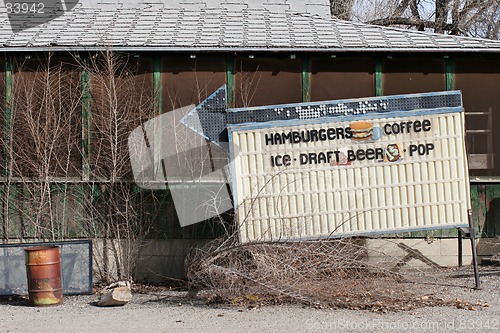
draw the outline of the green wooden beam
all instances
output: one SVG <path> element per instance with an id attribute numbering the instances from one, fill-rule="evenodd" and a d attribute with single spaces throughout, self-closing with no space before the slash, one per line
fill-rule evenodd
<path id="1" fill-rule="evenodd" d="M 302 78 L 301 76 L 302 82 L 302 102 L 309 102 L 311 101 L 310 92 L 310 59 L 307 55 L 302 58 Z"/>
<path id="2" fill-rule="evenodd" d="M 470 186 L 471 202 L 471 206 L 473 214 L 473 223 L 478 226 L 478 237 L 484 237 L 483 231 L 484 227 L 484 223 L 486 215 L 486 209 L 484 200 L 484 195 L 480 195 L 480 189 L 482 186 L 472 183 Z"/>
<path id="3" fill-rule="evenodd" d="M 59 222 L 61 227 L 60 230 L 60 234 L 58 238 L 61 239 L 66 239 L 69 237 L 74 237 L 77 235 L 71 235 L 70 225 L 69 220 L 69 216 L 68 212 L 69 212 L 68 206 L 69 190 L 69 185 L 67 182 L 63 184 L 59 186 L 62 187 L 63 194 L 62 211 L 62 216 L 60 221 Z"/>
<path id="4" fill-rule="evenodd" d="M 14 89 L 13 72 L 13 60 L 11 56 L 6 57 L 5 68 L 5 97 L 4 114 L 5 118 L 4 123 L 4 141 L 5 165 L 4 176 L 9 177 L 11 171 L 9 167 L 10 163 L 10 155 L 12 146 L 11 137 L 12 117 L 14 98 L 13 93 Z"/>
<path id="5" fill-rule="evenodd" d="M 91 140 L 92 126 L 91 117 L 92 107 L 90 74 L 88 70 L 85 66 L 86 62 L 84 60 L 84 64 L 81 69 L 80 76 L 81 104 L 81 120 L 82 132 L 81 136 L 82 173 L 81 177 L 82 181 L 90 181 L 91 177 L 91 156 L 92 150 Z M 85 204 L 85 200 L 93 200 L 92 196 L 88 193 L 86 184 L 83 183 L 77 186 L 76 195 L 77 210 L 76 219 L 78 225 L 83 225 L 86 219 Z"/>
<path id="6" fill-rule="evenodd" d="M 226 58 L 226 72 L 227 94 L 227 106 L 230 107 L 235 107 L 234 103 L 235 83 L 234 79 L 235 73 L 235 60 L 233 55 L 228 55 Z"/>
<path id="7" fill-rule="evenodd" d="M 12 147 L 11 134 L 12 123 L 11 125 L 13 102 L 13 60 L 11 56 L 5 58 L 5 88 L 4 111 L 4 144 L 4 175 L 8 180 L 12 176 L 11 159 L 10 161 Z M 2 201 L 2 221 L 3 237 L 6 242 L 8 242 L 10 234 L 10 192 L 11 188 L 9 182 L 4 182 L 2 185 L 2 197 L 4 198 Z"/>
<path id="8" fill-rule="evenodd" d="M 161 56 L 154 56 L 153 59 L 153 117 L 157 117 L 162 114 L 162 83 L 161 79 L 162 65 L 162 60 Z M 158 127 L 154 129 L 154 142 L 149 144 L 153 144 L 153 161 L 161 161 L 162 141 L 161 143 L 162 138 L 161 131 L 162 126 L 160 123 Z M 154 171 L 155 179 L 163 179 L 163 169 L 161 163 L 155 163 L 154 167 Z"/>
<path id="9" fill-rule="evenodd" d="M 80 74 L 80 86 L 82 97 L 82 111 L 81 109 L 82 121 L 82 180 L 89 181 L 90 179 L 91 167 L 90 169 L 91 147 L 91 134 L 92 130 L 91 115 L 91 98 L 90 75 L 87 69 L 83 68 Z"/>
<path id="10" fill-rule="evenodd" d="M 153 116 L 159 116 L 162 112 L 162 85 L 161 78 L 162 60 L 161 56 L 155 56 L 153 59 L 153 106 L 154 104 Z"/>
<path id="11" fill-rule="evenodd" d="M 383 69 L 382 62 L 382 58 L 378 57 L 375 60 L 375 76 L 374 74 L 375 94 L 377 96 L 383 96 L 383 75 L 382 71 Z"/>
<path id="12" fill-rule="evenodd" d="M 5 138 L 6 146 L 10 145 L 10 138 L 11 122 L 13 103 L 13 63 L 12 57 L 7 57 L 5 65 L 5 108 L 4 113 L 5 111 Z"/>
<path id="13" fill-rule="evenodd" d="M 453 60 L 446 56 L 445 58 L 445 62 L 446 82 L 446 91 L 450 91 L 455 89 L 455 81 L 454 83 L 455 75 L 455 68 Z"/>

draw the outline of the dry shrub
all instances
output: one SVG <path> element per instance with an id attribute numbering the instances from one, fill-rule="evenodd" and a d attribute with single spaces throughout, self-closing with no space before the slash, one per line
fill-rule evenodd
<path id="1" fill-rule="evenodd" d="M 243 244 L 214 241 L 206 248 L 193 250 L 187 261 L 187 276 L 193 288 L 211 291 L 209 300 L 227 303 L 255 303 L 260 304 L 289 302 L 307 304 L 319 307 L 329 307 L 359 309 L 369 309 L 378 311 L 395 310 L 405 310 L 424 305 L 439 305 L 443 303 L 431 297 L 418 297 L 420 290 L 411 287 L 403 275 L 394 271 L 386 262 L 372 263 L 368 261 L 368 251 L 362 238 L 342 238 L 344 239 L 300 242 L 255 243 Z"/>

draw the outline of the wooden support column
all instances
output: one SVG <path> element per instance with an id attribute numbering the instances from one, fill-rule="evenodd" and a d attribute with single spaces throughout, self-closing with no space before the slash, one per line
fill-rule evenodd
<path id="1" fill-rule="evenodd" d="M 375 95 L 378 96 L 383 96 L 383 86 L 382 59 L 381 57 L 377 57 L 375 60 L 375 73 L 374 77 L 375 83 Z"/>
<path id="2" fill-rule="evenodd" d="M 10 195 L 11 185 L 10 180 L 12 176 L 11 160 L 12 144 L 12 133 L 11 129 L 12 125 L 13 92 L 14 89 L 13 84 L 13 60 L 11 56 L 7 56 L 5 59 L 5 89 L 4 112 L 4 149 L 4 175 L 3 173 L 4 180 L 2 184 L 2 195 L 3 199 L 2 204 L 2 224 L 3 238 L 4 242 L 9 242 L 10 217 L 9 213 L 10 201 Z"/>
<path id="3" fill-rule="evenodd" d="M 302 78 L 301 76 L 302 82 L 302 102 L 309 102 L 311 101 L 310 94 L 310 59 L 307 55 L 302 58 Z"/>
<path id="4" fill-rule="evenodd" d="M 162 61 L 161 56 L 154 56 L 153 61 L 153 100 L 154 108 L 153 112 L 154 112 L 153 116 L 159 116 L 162 112 L 162 86 L 161 77 Z"/>
<path id="5" fill-rule="evenodd" d="M 453 59 L 452 61 L 449 56 L 445 56 L 445 62 L 446 82 L 446 90 L 449 91 L 454 90 L 455 82 L 454 83 L 455 75 L 454 71 L 455 71 Z"/>
<path id="6" fill-rule="evenodd" d="M 162 65 L 161 60 L 161 56 L 154 56 L 153 61 L 153 117 L 157 117 L 161 115 L 162 111 L 162 93 L 161 70 Z M 154 170 L 155 180 L 164 179 L 162 163 L 156 163 L 156 161 L 161 161 L 162 141 L 162 134 L 161 132 L 162 128 L 162 124 L 159 122 L 154 122 L 158 124 L 158 128 L 154 128 L 154 142 L 149 144 L 153 144 L 153 161 L 155 161 Z"/>
<path id="7" fill-rule="evenodd" d="M 10 137 L 11 133 L 11 122 L 13 103 L 13 61 L 11 56 L 6 57 L 5 70 L 5 107 L 4 111 L 5 115 L 5 122 L 4 126 L 5 131 L 4 135 L 5 143 L 5 149 L 8 149 L 8 147 L 11 143 Z M 6 154 L 6 159 L 7 161 L 8 154 Z"/>
<path id="8" fill-rule="evenodd" d="M 80 74 L 80 85 L 82 96 L 82 108 L 81 112 L 82 130 L 82 180 L 85 181 L 89 181 L 90 179 L 91 167 L 90 169 L 91 149 L 91 131 L 92 127 L 91 118 L 91 102 L 90 79 L 90 75 L 87 69 L 83 68 Z"/>
<path id="9" fill-rule="evenodd" d="M 235 85 L 234 77 L 235 75 L 235 60 L 233 55 L 228 55 L 226 58 L 226 67 L 227 97 L 227 106 L 231 108 L 235 106 L 234 104 L 235 100 L 234 101 Z"/>
<path id="10" fill-rule="evenodd" d="M 81 178 L 82 182 L 80 185 L 76 185 L 77 198 L 79 207 L 78 208 L 77 222 L 81 225 L 87 220 L 88 214 L 85 201 L 92 202 L 96 197 L 95 190 L 99 187 L 91 182 L 91 159 L 92 147 L 91 143 L 92 123 L 91 114 L 92 116 L 91 89 L 90 74 L 86 66 L 87 62 L 86 59 L 81 59 L 83 66 L 80 72 L 81 109 L 81 155 L 82 159 L 81 172 Z M 97 237 L 100 235 L 92 235 Z"/>

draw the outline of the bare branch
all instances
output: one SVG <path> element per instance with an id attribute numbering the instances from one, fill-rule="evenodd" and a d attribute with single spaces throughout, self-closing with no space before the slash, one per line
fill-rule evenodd
<path id="1" fill-rule="evenodd" d="M 330 7 L 331 15 L 336 18 L 343 20 L 350 20 L 352 17 L 352 11 L 354 3 L 354 0 L 330 0 Z"/>
<path id="2" fill-rule="evenodd" d="M 470 35 L 475 37 L 492 38 L 497 39 L 500 22 L 498 8 L 499 3 L 495 0 L 435 0 L 429 1 L 424 5 L 422 1 L 418 0 L 403 0 L 396 2 L 396 7 L 393 0 L 381 0 L 375 3 L 382 8 L 372 10 L 373 13 L 379 13 L 369 19 L 364 21 L 368 23 L 386 26 L 404 26 L 422 31 L 427 29 L 439 33 L 444 33 L 456 35 Z M 428 11 L 432 2 L 434 6 L 432 14 Z"/>
<path id="3" fill-rule="evenodd" d="M 418 27 L 422 26 L 425 28 L 430 28 L 434 29 L 437 27 L 436 22 L 427 20 L 420 20 L 412 18 L 400 17 L 392 17 L 390 18 L 386 18 L 374 20 L 366 23 L 377 25 L 386 26 L 402 25 L 410 27 Z M 452 29 L 452 24 L 444 25 L 445 30 Z"/>

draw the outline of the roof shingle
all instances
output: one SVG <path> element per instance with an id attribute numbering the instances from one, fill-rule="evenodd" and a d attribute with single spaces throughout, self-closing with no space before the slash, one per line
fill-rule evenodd
<path id="1" fill-rule="evenodd" d="M 233 50 L 256 51 L 327 51 L 331 52 L 352 51 L 429 51 L 433 52 L 470 51 L 500 52 L 500 41 L 487 40 L 436 34 L 400 29 L 382 27 L 337 20 L 322 16 L 293 12 L 289 10 L 274 13 L 267 6 L 247 8 L 234 12 L 225 7 L 209 8 L 200 8 L 200 4 L 193 1 L 193 7 L 174 8 L 157 3 L 153 4 L 138 4 L 133 7 L 110 3 L 91 7 L 88 2 L 80 3 L 72 10 L 53 20 L 31 28 L 14 33 L 7 24 L 0 28 L 0 43 L 4 51 L 24 49 L 42 49 L 46 48 L 70 50 L 84 49 L 88 50 L 111 47 L 123 50 L 129 49 L 156 50 L 214 51 Z M 6 17 L 5 7 L 0 14 Z"/>

